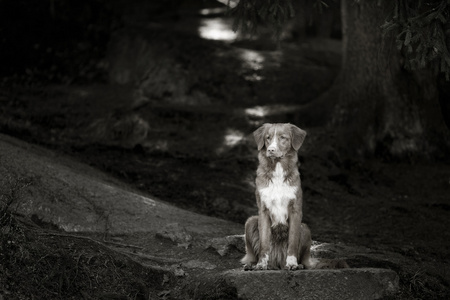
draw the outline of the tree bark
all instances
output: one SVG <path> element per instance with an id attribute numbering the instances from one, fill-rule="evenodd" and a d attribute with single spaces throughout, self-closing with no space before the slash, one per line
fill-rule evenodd
<path id="1" fill-rule="evenodd" d="M 449 132 L 444 123 L 440 109 L 436 82 L 437 78 L 426 71 L 409 72 L 403 69 L 401 63 L 402 57 L 395 45 L 395 37 L 383 36 L 380 27 L 392 10 L 393 0 L 365 1 L 341 0 L 343 39 L 343 58 L 342 69 L 336 84 L 340 85 L 340 94 L 333 114 L 332 125 L 338 132 L 338 142 L 351 155 L 380 155 L 393 157 L 418 156 L 430 157 L 449 153 L 450 145 Z"/>

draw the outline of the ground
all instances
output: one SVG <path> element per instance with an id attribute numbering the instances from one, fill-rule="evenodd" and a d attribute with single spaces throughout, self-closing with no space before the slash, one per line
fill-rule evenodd
<path id="1" fill-rule="evenodd" d="M 394 299 L 426 298 L 443 299 L 450 297 L 450 238 L 449 234 L 450 184 L 450 166 L 448 162 L 432 161 L 386 161 L 382 157 L 362 161 L 348 158 L 334 148 L 333 131 L 322 124 L 310 128 L 299 116 L 303 106 L 319 97 L 332 83 L 338 71 L 340 61 L 339 40 L 312 39 L 301 42 L 283 42 L 279 50 L 269 40 L 234 43 L 206 40 L 191 34 L 182 24 L 172 29 L 153 28 L 145 33 L 154 41 L 162 41 L 154 52 L 156 57 L 143 57 L 142 61 L 165 60 L 170 67 L 169 75 L 160 70 L 153 70 L 162 80 L 154 82 L 143 74 L 141 85 L 136 88 L 136 82 L 117 83 L 120 74 L 106 82 L 64 85 L 56 84 L 32 84 L 4 79 L 0 94 L 0 126 L 1 132 L 67 155 L 110 174 L 135 188 L 181 208 L 243 224 L 248 217 L 256 213 L 253 184 L 257 161 L 252 132 L 263 122 L 291 122 L 301 127 L 309 133 L 299 155 L 304 198 L 304 220 L 311 228 L 314 240 L 349 247 L 368 247 L 379 259 L 354 256 L 347 258 L 351 267 L 390 267 L 400 275 L 401 292 Z M 148 281 L 171 282 L 164 272 L 148 271 L 140 264 L 88 239 L 45 233 L 50 225 L 37 222 L 32 225 L 3 211 L 2 226 L 9 223 L 12 230 L 1 234 L 11 236 L 2 246 L 6 253 L 21 263 L 42 257 L 38 250 L 61 249 L 52 254 L 59 263 L 41 284 L 50 294 L 76 298 L 75 290 L 88 291 L 82 296 L 88 299 L 95 279 L 89 278 L 90 269 L 110 264 L 117 273 L 102 276 L 100 284 L 106 287 L 113 286 L 116 279 L 131 278 L 111 294 L 106 290 L 97 293 L 102 300 L 123 294 L 136 299 L 152 296 L 170 300 L 181 287 L 168 284 L 152 291 Z M 199 245 L 185 249 L 163 239 L 156 243 L 144 243 L 142 235 L 123 237 L 120 242 L 145 247 L 147 255 L 164 254 L 172 265 L 178 257 L 188 257 L 195 263 L 205 256 L 218 262 L 216 267 L 222 270 L 239 267 L 238 261 L 242 254 L 236 249 L 224 257 Z M 26 293 L 38 292 L 17 283 L 20 288 L 1 286 L 0 294 L 9 299 L 5 291 L 14 291 L 14 299 L 27 299 Z M 81 274 L 55 275 L 73 264 L 85 266 Z M 144 138 L 127 139 L 142 125 L 147 133 Z M 142 31 L 133 29 L 135 39 L 145 44 Z M 112 58 L 126 50 L 117 45 Z M 165 78 L 177 78 L 179 85 L 165 82 Z M 163 86 L 160 92 L 148 91 L 153 86 Z M 9 273 L 14 269 L 4 265 L 0 271 Z M 13 252 L 21 248 L 22 258 L 15 257 Z M 34 270 L 13 274 L 19 278 Z M 128 36 L 130 31 L 125 30 L 118 36 Z M 123 64 L 111 66 L 120 70 Z M 136 99 L 136 92 L 144 96 Z"/>

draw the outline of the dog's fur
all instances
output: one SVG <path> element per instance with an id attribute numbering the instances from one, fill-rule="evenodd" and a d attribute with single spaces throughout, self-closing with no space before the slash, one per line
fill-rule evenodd
<path id="1" fill-rule="evenodd" d="M 256 198 L 259 211 L 257 216 L 250 217 L 245 224 L 245 235 L 246 255 L 241 261 L 244 265 L 244 269 L 248 270 L 252 269 L 260 270 L 285 268 L 291 270 L 317 267 L 310 258 L 311 234 L 307 225 L 302 222 L 302 194 L 301 183 L 298 168 L 298 158 L 297 153 L 305 138 L 306 132 L 291 124 L 264 124 L 253 133 L 259 152 L 258 156 L 259 162 L 256 179 Z M 322 262 L 319 268 L 327 268 L 346 267 L 346 263 Z"/>

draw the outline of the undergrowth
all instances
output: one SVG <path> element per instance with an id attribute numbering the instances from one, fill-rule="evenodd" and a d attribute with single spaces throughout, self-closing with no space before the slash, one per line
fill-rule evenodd
<path id="1" fill-rule="evenodd" d="M 170 274 L 164 271 L 146 267 L 123 255 L 88 238 L 84 239 L 59 232 L 45 230 L 33 223 L 30 219 L 14 214 L 14 206 L 18 200 L 15 196 L 24 188 L 30 184 L 30 180 L 11 174 L 6 180 L 11 185 L 3 185 L 0 202 L 0 299 L 152 299 L 157 296 L 170 281 Z"/>

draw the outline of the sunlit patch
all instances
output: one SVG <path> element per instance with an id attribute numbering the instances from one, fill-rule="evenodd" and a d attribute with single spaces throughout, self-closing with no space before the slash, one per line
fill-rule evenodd
<path id="1" fill-rule="evenodd" d="M 224 144 L 229 147 L 232 147 L 239 143 L 242 139 L 243 139 L 244 135 L 241 131 L 236 130 L 228 129 L 226 134 L 224 138 Z"/>
<path id="2" fill-rule="evenodd" d="M 251 50 L 247 49 L 243 49 L 240 53 L 239 55 L 242 61 L 247 64 L 252 69 L 256 71 L 261 69 L 263 68 L 263 64 L 265 60 L 264 56 L 259 53 L 256 51 Z"/>
<path id="3" fill-rule="evenodd" d="M 269 111 L 268 107 L 260 106 L 255 106 L 257 107 L 249 108 L 245 109 L 245 114 L 250 117 L 258 118 L 262 118 L 266 116 L 269 112 Z"/>
<path id="4" fill-rule="evenodd" d="M 217 154 L 221 154 L 237 145 L 238 144 L 242 141 L 244 137 L 244 133 L 238 130 L 231 129 L 227 129 L 227 130 L 224 136 L 222 144 L 216 151 Z"/>
<path id="5" fill-rule="evenodd" d="M 265 77 L 260 76 L 256 74 L 250 74 L 252 75 L 248 75 L 244 77 L 247 81 L 260 81 Z"/>
<path id="6" fill-rule="evenodd" d="M 266 106 L 257 106 L 250 108 L 246 108 L 244 111 L 245 115 L 252 118 L 262 118 L 273 115 L 282 114 L 298 111 L 302 106 L 298 105 L 268 105 Z"/>
<path id="7" fill-rule="evenodd" d="M 198 30 L 200 37 L 205 39 L 214 40 L 231 41 L 235 39 L 237 35 L 232 29 L 232 25 L 230 20 L 228 20 L 221 18 L 209 18 L 205 19 L 202 19 Z"/>
<path id="8" fill-rule="evenodd" d="M 224 4 L 225 5 L 229 6 L 230 8 L 234 8 L 239 2 L 239 0 L 216 0 L 219 2 Z"/>
<path id="9" fill-rule="evenodd" d="M 222 14 L 226 12 L 227 10 L 227 8 L 225 7 L 217 7 L 215 8 L 209 8 L 201 9 L 200 11 L 200 15 L 204 16 L 208 16 L 216 14 Z"/>

